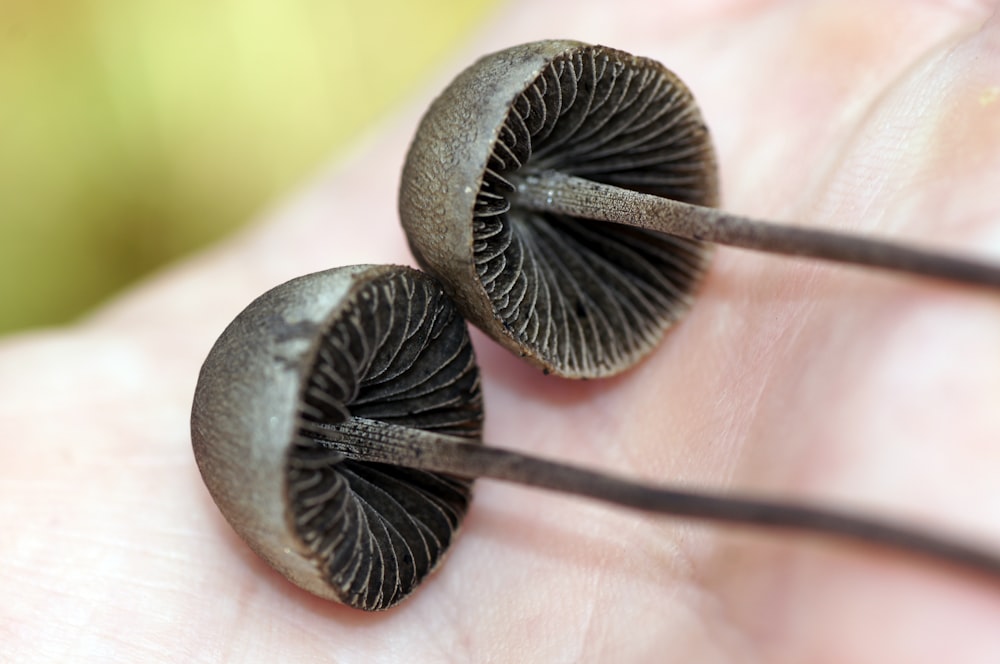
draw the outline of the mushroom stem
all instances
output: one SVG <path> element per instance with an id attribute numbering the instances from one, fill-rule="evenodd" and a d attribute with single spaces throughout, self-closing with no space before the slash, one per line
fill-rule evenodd
<path id="1" fill-rule="evenodd" d="M 617 223 L 687 238 L 780 254 L 809 257 L 841 263 L 867 266 L 996 289 L 1000 288 L 1000 265 L 965 257 L 911 247 L 888 241 L 841 233 L 786 225 L 730 214 L 720 210 L 641 193 L 553 171 L 542 171 L 517 178 L 514 205 L 521 208 Z"/>
<path id="2" fill-rule="evenodd" d="M 308 435 L 318 443 L 342 457 L 367 462 L 382 463 L 470 478 L 485 477 L 582 496 L 643 511 L 724 523 L 820 535 L 864 544 L 948 564 L 985 575 L 1000 583 L 1000 556 L 985 549 L 914 529 L 849 513 L 739 495 L 716 495 L 637 482 L 508 450 L 483 445 L 464 439 L 362 418 L 353 418 L 337 425 L 310 425 Z"/>

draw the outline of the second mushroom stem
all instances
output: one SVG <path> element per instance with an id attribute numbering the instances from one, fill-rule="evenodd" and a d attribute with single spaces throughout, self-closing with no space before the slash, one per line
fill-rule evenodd
<path id="1" fill-rule="evenodd" d="M 808 257 L 842 263 L 873 267 L 991 288 L 1000 289 L 1000 265 L 965 257 L 912 247 L 889 241 L 848 234 L 781 224 L 730 214 L 720 210 L 641 193 L 553 171 L 542 171 L 519 177 L 515 183 L 516 207 L 632 226 L 692 239 L 780 254 Z"/>
<path id="2" fill-rule="evenodd" d="M 582 496 L 643 511 L 753 527 L 808 533 L 861 543 L 953 565 L 959 568 L 980 573 L 1000 584 L 1000 557 L 984 549 L 930 533 L 849 513 L 750 497 L 715 495 L 641 483 L 504 449 L 486 446 L 463 439 L 362 418 L 353 418 L 337 425 L 311 425 L 307 435 L 333 453 L 337 459 L 346 457 L 357 461 L 387 464 L 469 478 L 486 477 Z"/>

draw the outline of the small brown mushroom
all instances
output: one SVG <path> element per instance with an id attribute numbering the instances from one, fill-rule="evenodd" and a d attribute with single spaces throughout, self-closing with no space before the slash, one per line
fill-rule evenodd
<path id="1" fill-rule="evenodd" d="M 442 560 L 469 505 L 472 479 L 483 476 L 570 493 L 651 512 L 774 529 L 809 532 L 888 548 L 977 571 L 1000 584 L 1000 557 L 988 551 L 896 525 L 834 511 L 748 497 L 715 495 L 644 484 L 481 444 L 482 404 L 478 370 L 464 321 L 433 279 L 408 267 L 356 266 L 312 274 L 280 285 L 251 303 L 225 330 L 208 355 L 199 376 L 191 416 L 192 444 L 201 475 L 223 515 L 254 551 L 292 582 L 316 595 L 367 610 L 387 609 L 407 597 Z"/>
<path id="2" fill-rule="evenodd" d="M 1000 289 L 1000 266 L 874 239 L 749 219 L 715 209 L 718 199 L 716 164 L 709 134 L 689 89 L 660 63 L 604 47 L 569 41 L 545 41 L 517 46 L 485 57 L 460 74 L 432 104 L 422 120 L 405 162 L 398 207 L 411 248 L 421 266 L 439 279 L 467 318 L 502 344 L 546 370 L 568 377 L 608 376 L 628 368 L 658 343 L 666 329 L 685 312 L 708 264 L 710 242 L 893 270 Z"/>
<path id="3" fill-rule="evenodd" d="M 478 372 L 462 319 L 433 281 L 412 271 L 386 267 L 358 266 L 317 273 L 287 282 L 256 299 L 225 329 L 202 366 L 192 408 L 191 429 L 195 458 L 212 497 L 235 530 L 262 558 L 294 583 L 319 596 L 369 610 L 389 607 L 410 593 L 438 563 L 466 512 L 471 481 L 408 468 L 355 461 L 323 444 L 326 429 L 361 417 L 478 444 L 482 417 Z"/>

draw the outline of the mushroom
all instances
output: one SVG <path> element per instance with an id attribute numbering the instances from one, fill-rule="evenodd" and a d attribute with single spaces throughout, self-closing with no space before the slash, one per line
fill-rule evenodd
<path id="1" fill-rule="evenodd" d="M 655 346 L 669 326 L 685 313 L 708 264 L 712 243 L 881 268 L 994 288 L 1000 287 L 1000 265 L 875 239 L 755 220 L 718 210 L 717 168 L 709 132 L 688 88 L 660 63 L 609 48 L 570 41 L 544 41 L 513 47 L 484 57 L 460 74 L 431 105 L 421 122 L 405 161 L 399 195 L 399 214 L 415 258 L 456 299 L 464 316 L 506 347 L 550 372 L 573 378 L 607 376 L 627 369 Z"/>
<path id="2" fill-rule="evenodd" d="M 364 610 L 387 610 L 408 596 L 441 562 L 469 506 L 473 478 L 486 477 L 571 493 L 649 512 L 773 529 L 810 532 L 892 549 L 977 571 L 1000 583 L 1000 556 L 946 538 L 842 512 L 744 496 L 710 494 L 641 483 L 481 444 L 483 409 L 478 370 L 463 318 L 433 279 L 409 267 L 353 266 L 307 275 L 282 284 L 253 301 L 221 334 L 201 369 L 193 401 L 191 431 L 194 455 L 210 494 L 229 523 L 256 553 L 292 582 L 314 594 Z"/>

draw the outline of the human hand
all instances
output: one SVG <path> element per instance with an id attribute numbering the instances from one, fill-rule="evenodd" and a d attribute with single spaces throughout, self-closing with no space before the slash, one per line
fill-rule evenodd
<path id="1" fill-rule="evenodd" d="M 338 264 L 410 261 L 394 210 L 398 169 L 420 110 L 455 71 L 483 52 L 538 38 L 567 37 L 601 43 L 663 61 L 693 88 L 717 140 L 726 209 L 998 256 L 1000 157 L 1000 73 L 995 55 L 1000 26 L 986 5 L 958 9 L 942 2 L 676 2 L 655 11 L 638 2 L 580 3 L 572 16 L 550 1 L 515 4 L 395 125 L 258 227 L 140 287 L 71 330 L 13 337 L 0 348 L 0 585 L 8 602 L 0 614 L 0 652 L 14 660 L 245 661 L 729 661 L 994 661 L 1000 648 L 998 589 L 937 567 L 867 550 L 638 515 L 585 501 L 484 481 L 446 564 L 410 599 L 388 613 L 364 614 L 311 597 L 272 572 L 234 535 L 212 504 L 191 458 L 187 419 L 198 366 L 225 324 L 258 293 L 290 277 Z M 486 442 L 647 479 L 845 505 L 1000 546 L 1000 495 L 994 485 L 1000 462 L 1000 351 L 995 343 L 1000 311 L 993 295 L 956 287 L 720 248 L 694 309 L 644 364 L 616 379 L 580 383 L 545 377 L 477 334 L 487 410 Z"/>

